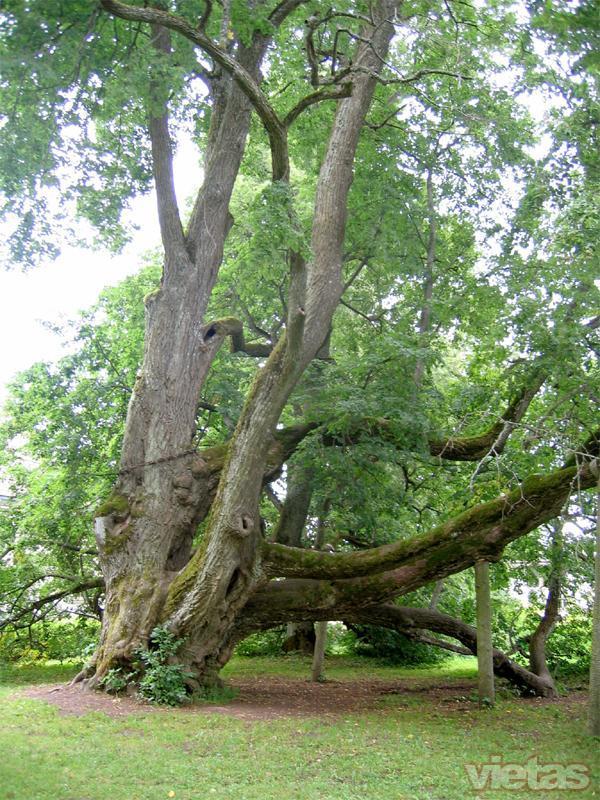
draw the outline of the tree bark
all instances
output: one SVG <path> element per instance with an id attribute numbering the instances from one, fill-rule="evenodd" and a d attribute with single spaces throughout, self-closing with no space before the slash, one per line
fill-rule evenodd
<path id="1" fill-rule="evenodd" d="M 218 64 L 222 72 L 212 80 L 213 109 L 205 161 L 205 179 L 185 235 L 181 226 L 173 188 L 166 91 L 161 111 L 150 110 L 150 125 L 165 262 L 160 289 L 146 300 L 146 332 L 143 364 L 129 407 L 118 484 L 96 518 L 96 536 L 106 588 L 106 604 L 102 634 L 91 683 L 97 685 L 112 666 L 128 663 L 159 621 L 186 640 L 180 657 L 201 681 L 212 681 L 228 645 L 229 632 L 246 601 L 263 582 L 259 499 L 277 422 L 292 389 L 329 334 L 331 319 L 340 297 L 347 198 L 353 175 L 354 153 L 393 32 L 396 0 L 378 0 L 356 46 L 351 87 L 335 95 L 340 98 L 317 185 L 310 264 L 291 252 L 289 315 L 286 331 L 258 373 L 229 446 L 201 545 L 189 559 L 190 545 L 199 520 L 198 507 L 212 479 L 194 457 L 193 446 L 197 400 L 210 365 L 229 330 L 227 324 L 205 323 L 204 316 L 222 259 L 225 239 L 230 227 L 229 202 L 243 153 L 253 108 L 270 137 L 274 181 L 288 181 L 287 128 L 302 109 L 282 123 L 260 89 L 260 65 L 271 39 L 258 32 L 248 46 L 238 42 L 234 56 L 178 16 L 154 7 L 133 6 L 114 0 L 102 0 L 103 9 L 123 19 L 151 25 L 155 45 L 168 57 L 168 30 L 187 37 Z M 301 2 L 279 3 L 270 19 L 277 24 Z"/>
<path id="2" fill-rule="evenodd" d="M 316 634 L 316 638 L 312 664 L 311 673 L 311 680 L 314 682 L 321 682 L 325 679 L 323 670 L 325 657 L 325 653 L 327 641 L 328 620 L 322 620 L 317 622 L 315 626 Z"/>
<path id="3" fill-rule="evenodd" d="M 324 666 L 326 645 L 327 645 L 328 624 L 328 620 L 321 620 L 316 623 L 315 628 L 316 637 L 311 672 L 311 680 L 314 682 L 319 682 L 324 680 L 324 674 L 323 670 Z M 325 543 L 326 520 L 330 509 L 330 499 L 326 497 L 322 509 L 318 519 L 317 531 L 315 539 L 315 549 L 322 550 Z"/>
<path id="4" fill-rule="evenodd" d="M 477 619 L 477 647 L 479 707 L 486 705 L 493 706 L 495 702 L 494 671 L 493 664 L 492 625 L 492 616 L 489 571 L 489 562 L 477 560 L 475 564 L 475 576 Z"/>
<path id="5" fill-rule="evenodd" d="M 546 644 L 559 618 L 561 596 L 562 550 L 562 532 L 557 525 L 554 529 L 552 538 L 551 569 L 548 581 L 548 592 L 543 615 L 538 625 L 529 640 L 530 669 L 547 683 L 551 696 L 558 696 L 554 680 L 548 668 L 546 656 Z"/>
<path id="6" fill-rule="evenodd" d="M 546 656 L 546 643 L 558 619 L 560 604 L 560 580 L 557 576 L 553 576 L 550 581 L 548 594 L 543 617 L 530 638 L 529 646 L 531 671 L 538 675 L 547 682 L 554 697 L 558 694 L 551 674 L 548 668 Z"/>
<path id="7" fill-rule="evenodd" d="M 596 499 L 597 510 L 595 560 L 595 582 L 593 616 L 593 629 L 592 648 L 590 668 L 589 729 L 591 736 L 600 737 L 600 475 L 598 475 L 598 483 Z M 597 459 L 594 463 L 597 474 L 600 470 Z"/>
<path id="8" fill-rule="evenodd" d="M 312 470 L 302 465 L 295 465 L 289 464 L 287 471 L 287 491 L 275 533 L 274 540 L 278 543 L 298 548 L 302 547 L 302 538 L 310 506 L 312 495 Z M 313 655 L 316 638 L 312 621 L 301 623 L 287 623 L 286 636 L 281 649 L 285 652 L 300 652 Z"/>
<path id="9" fill-rule="evenodd" d="M 315 628 L 312 622 L 308 621 L 306 622 L 292 623 L 288 623 L 286 630 L 286 637 L 282 645 L 282 650 L 287 653 L 292 652 L 298 652 L 307 655 L 313 655 L 316 641 Z"/>

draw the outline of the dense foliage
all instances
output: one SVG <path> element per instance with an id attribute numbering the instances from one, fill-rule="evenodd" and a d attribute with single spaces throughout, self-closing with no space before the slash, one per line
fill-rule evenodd
<path id="1" fill-rule="evenodd" d="M 277 426 L 307 425 L 307 433 L 266 482 L 260 501 L 261 532 L 269 542 L 280 536 L 282 501 L 302 485 L 306 504 L 298 545 L 349 553 L 400 541 L 413 541 L 479 504 L 521 491 L 525 481 L 597 455 L 599 289 L 595 245 L 600 226 L 598 171 L 598 62 L 590 43 L 599 33 L 591 5 L 432 3 L 417 2 L 404 6 L 356 151 L 343 248 L 343 292 L 327 340 L 285 398 Z M 12 260 L 31 263 L 55 250 L 74 215 L 93 225 L 102 240 L 118 247 L 128 235 L 119 222 L 130 197 L 151 187 L 152 168 L 147 116 L 157 119 L 168 106 L 173 136 L 189 138 L 206 154 L 211 148 L 211 119 L 220 96 L 213 89 L 224 65 L 176 34 L 162 53 L 145 27 L 115 18 L 88 3 L 31 2 L 25 15 L 17 2 L 7 2 L 0 13 L 2 65 L 0 136 L 0 197 L 10 229 L 6 245 Z M 143 360 L 144 304 L 153 309 L 170 276 L 148 265 L 138 275 L 104 292 L 97 306 L 66 330 L 71 352 L 57 364 L 36 364 L 13 381 L 0 429 L 1 465 L 11 484 L 12 499 L 0 510 L 0 627 L 20 637 L 46 621 L 78 615 L 100 619 L 106 605 L 92 520 L 120 510 L 110 488 L 126 479 L 120 462 L 128 403 L 154 353 Z M 231 353 L 222 346 L 201 386 L 190 445 L 201 450 L 221 447 L 237 436 L 278 341 L 290 331 L 290 264 L 311 260 L 315 197 L 336 103 L 327 101 L 308 106 L 289 128 L 290 180 L 269 180 L 269 137 L 254 118 L 230 205 L 232 226 L 205 317 L 225 324 L 238 317 L 244 334 L 231 334 Z M 273 35 L 260 90 L 282 118 L 306 95 L 307 47 L 312 29 L 322 60 L 311 65 L 322 81 L 345 70 L 370 4 L 341 2 L 327 15 L 318 3 L 301 3 L 281 30 L 267 13 L 272 4 L 205 4 L 204 32 L 236 56 L 262 35 Z M 551 577 L 560 574 L 563 607 L 588 609 L 592 568 L 592 499 L 574 485 L 558 521 L 512 543 L 493 572 L 498 644 L 517 654 L 542 614 Z M 473 622 L 472 578 L 465 573 L 445 578 L 439 609 Z M 159 650 L 147 650 L 145 690 L 173 698 L 182 687 L 152 684 L 152 668 L 168 668 Z M 201 557 L 216 519 L 206 511 L 194 530 L 189 563 Z M 447 449 L 481 437 L 482 445 L 470 459 L 448 456 Z M 202 4 L 176 1 L 162 5 L 188 21 Z M 428 606 L 432 585 L 408 595 L 415 606 Z M 569 655 L 558 645 L 552 661 L 558 668 Z M 529 615 L 514 597 L 527 594 Z"/>

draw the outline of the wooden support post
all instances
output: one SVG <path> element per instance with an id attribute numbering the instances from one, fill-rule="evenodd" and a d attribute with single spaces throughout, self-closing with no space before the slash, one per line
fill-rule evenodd
<path id="1" fill-rule="evenodd" d="M 492 625 L 491 600 L 489 572 L 489 563 L 484 561 L 476 561 L 475 567 L 476 606 L 477 610 L 477 647 L 478 669 L 478 690 L 480 707 L 494 705 L 495 697 L 493 662 Z"/>

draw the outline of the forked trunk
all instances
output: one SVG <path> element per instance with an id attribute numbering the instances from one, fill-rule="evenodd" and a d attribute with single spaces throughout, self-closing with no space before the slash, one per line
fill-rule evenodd
<path id="1" fill-rule="evenodd" d="M 161 287 L 146 300 L 147 316 L 144 359 L 129 408 L 119 478 L 112 495 L 97 513 L 96 534 L 107 595 L 100 647 L 86 676 L 91 685 L 99 685 L 111 667 L 129 665 L 158 622 L 184 640 L 179 657 L 201 684 L 212 681 L 231 652 L 231 631 L 248 598 L 268 580 L 262 568 L 261 529 L 259 498 L 279 416 L 295 384 L 326 339 L 340 295 L 347 196 L 352 180 L 355 149 L 392 34 L 396 0 L 379 0 L 356 46 L 351 92 L 341 92 L 317 190 L 310 265 L 292 252 L 287 329 L 258 373 L 220 469 L 220 482 L 214 495 L 214 474 L 193 451 L 196 409 L 200 391 L 217 350 L 231 330 L 230 321 L 204 322 L 204 316 L 222 258 L 224 243 L 231 224 L 229 203 L 244 149 L 252 106 L 267 130 L 272 152 L 274 180 L 287 181 L 287 126 L 277 116 L 260 90 L 260 64 L 270 40 L 258 32 L 249 46 L 238 43 L 234 59 L 200 30 L 182 26 L 176 17 L 151 4 L 144 8 L 103 0 L 105 10 L 132 21 L 151 24 L 153 46 L 168 58 L 171 49 L 167 28 L 189 37 L 217 63 L 221 70 L 213 79 L 213 111 L 205 161 L 205 179 L 186 234 L 181 226 L 174 190 L 166 98 L 155 92 L 153 114 L 162 101 L 162 115 L 151 116 L 149 127 L 165 260 Z M 302 3 L 291 1 L 279 5 L 270 20 L 275 25 Z M 197 525 L 208 514 L 204 535 L 195 552 L 192 547 Z"/>

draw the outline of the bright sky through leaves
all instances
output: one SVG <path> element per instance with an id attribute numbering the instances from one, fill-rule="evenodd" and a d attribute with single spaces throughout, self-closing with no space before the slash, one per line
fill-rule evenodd
<path id="1" fill-rule="evenodd" d="M 104 287 L 115 284 L 139 268 L 142 254 L 159 245 L 156 221 L 155 198 L 154 194 L 133 201 L 131 216 L 139 228 L 133 240 L 119 257 L 107 251 L 85 250 L 81 248 L 65 248 L 57 260 L 25 273 L 16 269 L 8 271 L 0 269 L 0 341 L 4 344 L 0 362 L 0 406 L 6 397 L 6 386 L 17 372 L 40 360 L 55 360 L 64 353 L 61 337 L 53 333 L 44 323 L 63 324 L 76 316 L 77 311 L 93 304 Z M 175 166 L 178 192 L 181 202 L 185 200 L 200 183 L 200 174 L 197 155 L 190 144 L 179 150 Z"/>

